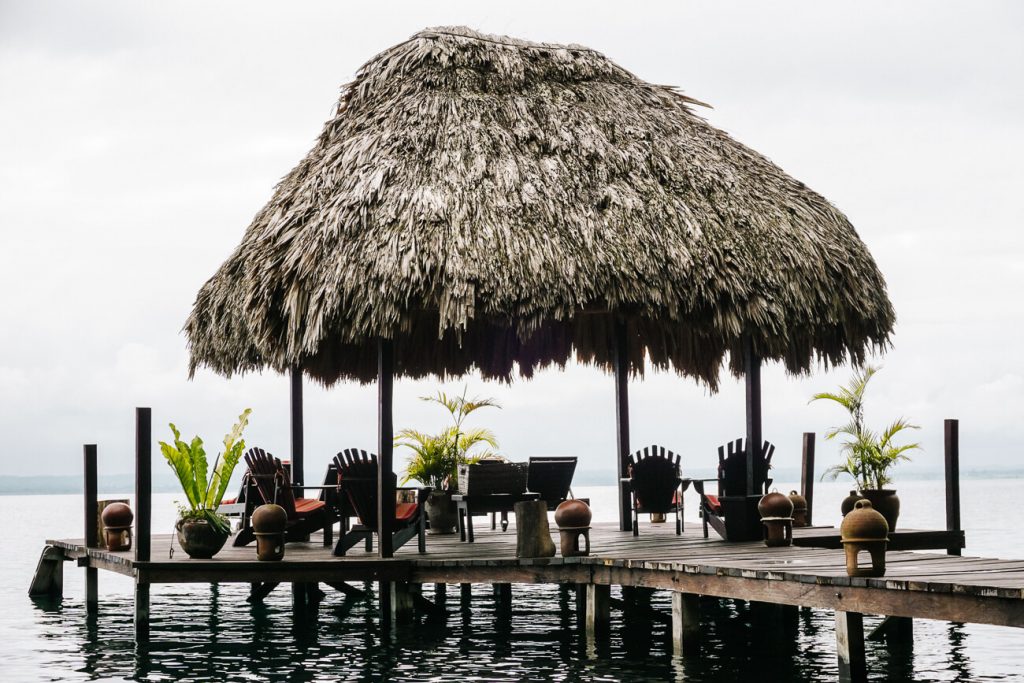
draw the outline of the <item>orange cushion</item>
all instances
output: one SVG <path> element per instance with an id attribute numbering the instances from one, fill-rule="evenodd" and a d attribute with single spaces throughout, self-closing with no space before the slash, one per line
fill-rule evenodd
<path id="1" fill-rule="evenodd" d="M 721 506 L 717 496 L 709 494 L 706 494 L 705 497 L 710 508 L 712 512 L 716 514 L 720 514 Z"/>
<path id="2" fill-rule="evenodd" d="M 227 499 L 223 499 L 220 504 L 223 505 L 231 505 L 236 503 L 236 498 L 229 498 Z"/>
<path id="3" fill-rule="evenodd" d="M 396 521 L 407 521 L 414 517 L 418 509 L 418 503 L 411 503 L 401 502 L 396 504 L 396 511 L 395 515 Z"/>
<path id="4" fill-rule="evenodd" d="M 302 515 L 308 514 L 324 507 L 326 503 L 323 501 L 316 499 L 309 499 L 299 498 L 295 500 L 295 509 L 297 514 Z"/>

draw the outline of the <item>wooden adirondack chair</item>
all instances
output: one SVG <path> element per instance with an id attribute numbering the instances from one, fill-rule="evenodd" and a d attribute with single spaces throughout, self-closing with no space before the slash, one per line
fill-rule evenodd
<path id="1" fill-rule="evenodd" d="M 571 496 L 571 484 L 577 464 L 577 457 L 541 456 L 529 457 L 527 477 L 527 490 L 539 494 L 540 499 L 546 502 L 549 511 L 556 509 L 559 504 Z"/>
<path id="2" fill-rule="evenodd" d="M 758 452 L 754 454 L 754 490 L 748 492 L 746 479 L 747 453 L 741 438 L 718 448 L 718 494 L 711 494 L 704 491 L 703 481 L 694 481 L 695 487 L 701 498 L 701 513 L 704 537 L 707 538 L 709 524 L 721 536 L 728 539 L 733 534 L 729 533 L 727 518 L 731 501 L 739 501 L 751 496 L 760 496 L 767 493 L 772 482 L 768 475 L 775 446 L 765 440 Z M 749 514 L 748 505 L 736 505 L 734 514 Z M 744 520 L 745 526 L 749 526 L 754 520 Z"/>
<path id="3" fill-rule="evenodd" d="M 252 448 L 243 456 L 249 468 L 245 476 L 247 484 L 246 499 L 246 511 L 243 517 L 242 527 L 233 542 L 233 546 L 246 546 L 255 539 L 250 522 L 252 513 L 258 505 L 274 503 L 284 508 L 288 516 L 285 541 L 308 541 L 311 532 L 328 528 L 335 520 L 331 510 L 324 500 L 297 497 L 286 468 L 282 464 L 280 460 L 260 448 Z M 330 534 L 325 534 L 324 546 L 330 546 Z"/>
<path id="4" fill-rule="evenodd" d="M 653 445 L 628 456 L 628 467 L 629 477 L 623 480 L 627 484 L 631 494 L 633 514 L 633 536 L 639 536 L 639 515 L 652 513 L 675 514 L 677 535 L 682 534 L 683 492 L 686 487 L 681 475 L 681 456 L 660 446 Z"/>
<path id="5" fill-rule="evenodd" d="M 378 532 L 378 469 L 377 456 L 360 449 L 346 449 L 335 456 L 334 463 L 338 473 L 338 489 L 342 497 L 348 500 L 359 522 L 343 532 L 334 548 L 333 555 L 344 556 L 348 550 L 364 540 L 366 552 L 372 551 L 373 536 Z M 429 490 L 406 487 L 396 487 L 397 491 L 416 491 L 416 502 L 396 502 L 395 527 L 393 534 L 393 548 L 397 550 L 414 536 L 418 536 L 418 552 L 426 553 L 426 519 L 424 504 Z M 396 475 L 391 473 L 392 481 L 397 481 Z"/>

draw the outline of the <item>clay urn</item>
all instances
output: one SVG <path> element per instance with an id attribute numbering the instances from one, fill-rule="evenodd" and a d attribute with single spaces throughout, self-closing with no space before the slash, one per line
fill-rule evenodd
<path id="1" fill-rule="evenodd" d="M 857 501 L 861 500 L 862 498 L 855 490 L 851 490 L 848 495 L 841 503 L 841 513 L 844 518 L 854 507 Z"/>
<path id="2" fill-rule="evenodd" d="M 774 490 L 762 497 L 758 504 L 758 508 L 764 528 L 764 536 L 765 544 L 770 547 L 788 546 L 792 544 L 793 504 L 788 497 Z"/>
<path id="3" fill-rule="evenodd" d="M 132 527 L 134 516 L 129 506 L 123 503 L 118 502 L 111 504 L 104 508 L 101 517 L 104 528 L 104 541 L 108 551 L 114 552 L 130 550 L 132 541 Z"/>
<path id="4" fill-rule="evenodd" d="M 793 489 L 788 497 L 793 506 L 793 523 L 794 527 L 803 527 L 808 526 L 807 516 L 808 508 L 808 504 L 806 498 Z"/>
<path id="5" fill-rule="evenodd" d="M 882 576 L 885 572 L 885 551 L 888 538 L 889 526 L 883 515 L 874 509 L 870 501 L 863 499 L 857 501 L 854 507 L 845 517 L 840 527 L 841 538 L 846 554 L 846 565 L 848 576 Z M 871 567 L 862 567 L 858 564 L 860 551 L 866 551 L 871 559 Z"/>
<path id="6" fill-rule="evenodd" d="M 275 504 L 265 504 L 256 508 L 251 517 L 251 522 L 257 542 L 257 559 L 264 561 L 277 561 L 284 558 L 284 539 L 287 522 L 287 513 L 283 507 Z"/>
<path id="7" fill-rule="evenodd" d="M 580 528 L 589 527 L 592 517 L 592 512 L 589 506 L 583 501 L 574 499 L 570 499 L 562 502 L 557 507 L 555 511 L 554 518 L 556 525 L 561 528 Z"/>
<path id="8" fill-rule="evenodd" d="M 758 504 L 758 509 L 759 513 L 762 518 L 791 518 L 793 515 L 794 505 L 790 498 L 777 491 L 772 491 L 761 498 Z"/>

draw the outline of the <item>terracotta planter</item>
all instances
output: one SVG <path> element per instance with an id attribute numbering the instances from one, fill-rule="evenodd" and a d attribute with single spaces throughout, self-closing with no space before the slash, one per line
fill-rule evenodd
<path id="1" fill-rule="evenodd" d="M 454 533 L 457 520 L 457 513 L 451 491 L 431 491 L 425 503 L 425 509 L 429 523 L 428 534 L 450 534 Z"/>
<path id="2" fill-rule="evenodd" d="M 877 490 L 863 490 L 859 491 L 860 495 L 872 503 L 872 507 L 882 515 L 888 524 L 888 529 L 890 533 L 896 530 L 897 521 L 900 510 L 900 500 L 896 494 L 896 490 L 886 489 L 879 489 Z"/>
<path id="3" fill-rule="evenodd" d="M 219 531 L 205 520 L 179 519 L 175 525 L 178 540 L 181 547 L 192 559 L 209 559 L 219 552 L 226 542 L 230 534 L 226 534 Z"/>

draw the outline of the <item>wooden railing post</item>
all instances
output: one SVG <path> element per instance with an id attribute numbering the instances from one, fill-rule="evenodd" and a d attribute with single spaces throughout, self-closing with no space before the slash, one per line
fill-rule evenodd
<path id="1" fill-rule="evenodd" d="M 959 476 L 959 423 L 957 419 L 946 419 L 944 425 L 944 450 L 946 509 L 946 523 L 947 531 L 954 532 L 961 532 Z M 961 555 L 961 548 L 958 542 L 947 547 L 947 555 Z"/>
<path id="2" fill-rule="evenodd" d="M 801 490 L 807 502 L 806 522 L 808 526 L 813 525 L 813 495 L 815 476 L 815 432 L 804 432 L 802 442 Z"/>
<path id="3" fill-rule="evenodd" d="M 146 562 L 150 561 L 151 545 L 151 535 L 152 485 L 151 408 L 139 406 L 136 410 L 136 462 L 135 501 L 136 506 L 135 561 Z M 134 618 L 136 643 L 146 642 L 149 638 L 150 586 L 136 574 L 135 593 L 135 611 Z"/>
<path id="4" fill-rule="evenodd" d="M 93 548 L 98 546 L 98 519 L 97 514 L 98 504 L 98 479 L 97 448 L 96 444 L 88 444 L 83 447 L 84 463 L 84 541 L 86 548 Z M 98 610 L 98 569 L 87 565 L 86 569 L 85 596 L 87 614 L 96 614 Z"/>

